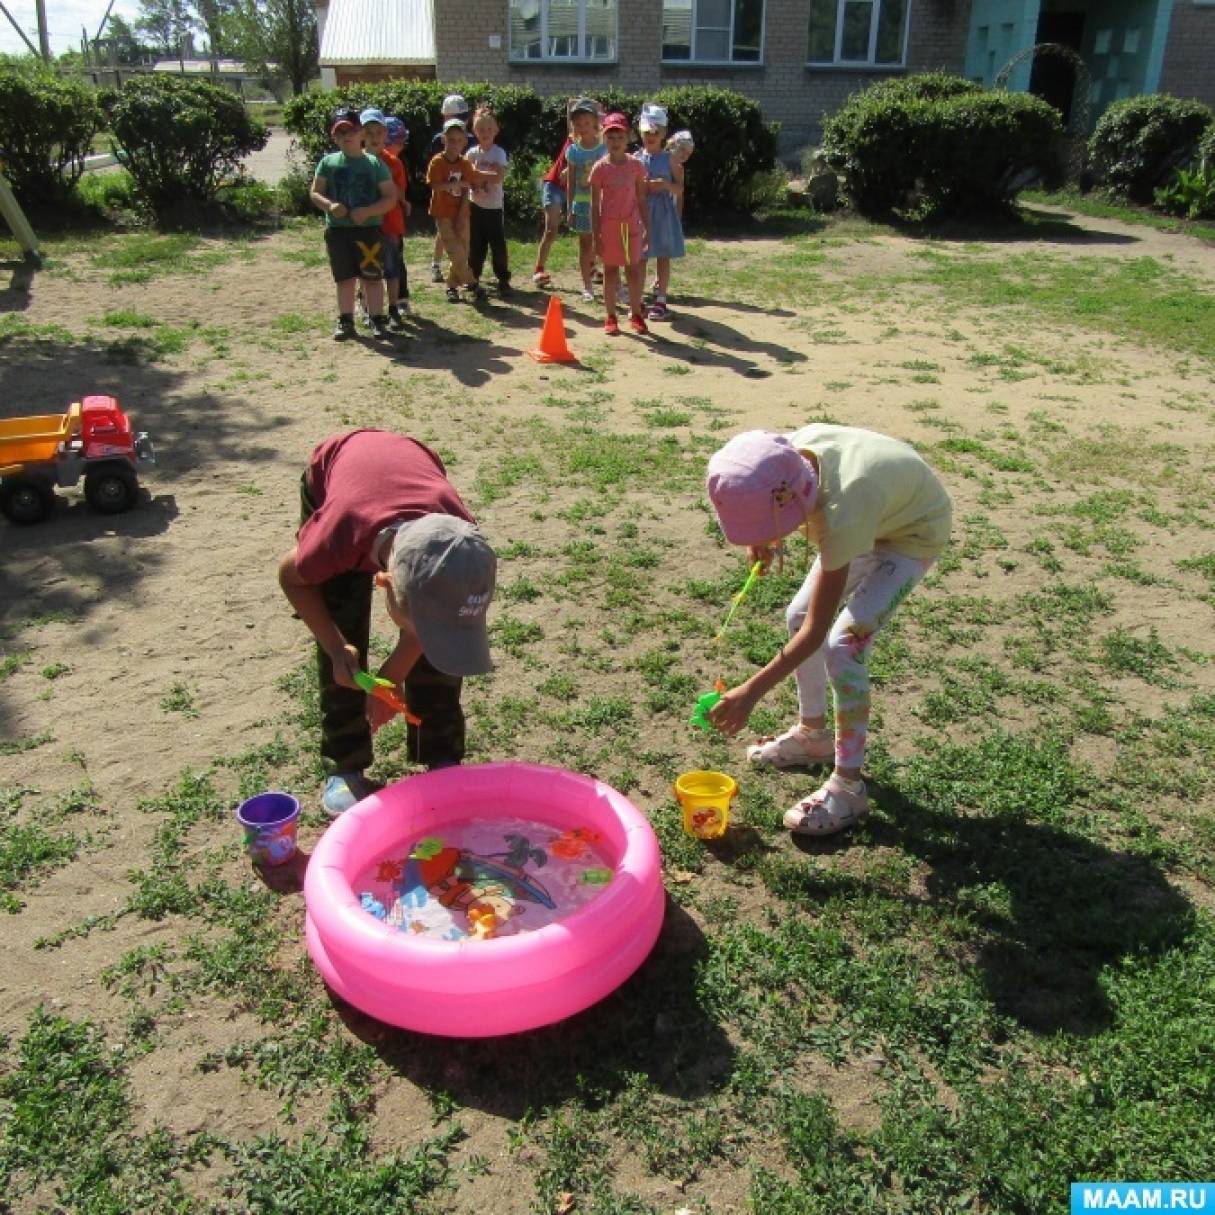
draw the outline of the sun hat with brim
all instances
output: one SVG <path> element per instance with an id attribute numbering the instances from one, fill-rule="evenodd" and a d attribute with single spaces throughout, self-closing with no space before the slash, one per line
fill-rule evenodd
<path id="1" fill-rule="evenodd" d="M 481 531 L 472 523 L 459 517 L 435 513 L 401 524 L 395 537 L 389 565 L 395 591 L 407 610 L 428 661 L 441 672 L 455 676 L 487 674 L 492 668 L 485 616 L 496 584 L 496 555 Z"/>
<path id="2" fill-rule="evenodd" d="M 602 127 L 604 131 L 613 130 L 613 129 L 628 132 L 629 128 L 629 123 L 627 118 L 623 113 L 617 112 L 611 112 L 603 120 Z"/>
<path id="3" fill-rule="evenodd" d="M 748 431 L 736 436 L 710 458 L 706 479 L 707 490 L 727 540 L 735 545 L 755 545 L 773 543 L 797 529 L 814 509 L 818 492 L 818 477 L 813 465 L 795 449 L 787 437 L 764 431 Z"/>
<path id="4" fill-rule="evenodd" d="M 387 126 L 385 116 L 379 108 L 371 107 L 363 110 L 359 116 L 361 125 L 366 126 L 371 123 Z"/>

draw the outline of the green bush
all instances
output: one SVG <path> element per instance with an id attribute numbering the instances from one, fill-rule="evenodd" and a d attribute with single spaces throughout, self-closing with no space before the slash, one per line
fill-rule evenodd
<path id="1" fill-rule="evenodd" d="M 529 236 L 537 234 L 542 224 L 542 214 L 540 188 L 540 179 L 547 170 L 550 162 L 524 154 L 510 157 L 504 185 L 504 211 L 520 229 L 526 231 Z"/>
<path id="2" fill-rule="evenodd" d="M 473 107 L 489 103 L 499 116 L 502 145 L 529 169 L 535 162 L 552 163 L 566 136 L 566 96 L 542 98 L 531 88 L 483 84 L 398 81 L 347 86 L 337 90 L 312 92 L 292 99 L 284 109 L 284 123 L 312 164 L 333 147 L 327 128 L 333 111 L 340 106 L 359 108 L 374 105 L 403 119 L 411 134 L 405 157 L 415 203 L 426 201 L 422 187 L 432 134 L 439 128 L 442 97 L 459 91 Z M 608 109 L 620 109 L 635 120 L 643 100 L 656 100 L 668 108 L 672 130 L 686 128 L 697 138 L 697 149 L 687 171 L 686 216 L 737 208 L 754 174 L 770 172 L 775 164 L 777 126 L 764 122 L 757 102 L 727 90 L 697 86 L 671 88 L 643 96 L 612 88 L 593 94 Z M 523 202 L 521 190 L 508 191 L 507 211 L 516 219 L 527 221 L 539 212 L 539 200 Z"/>
<path id="3" fill-rule="evenodd" d="M 47 71 L 23 71 L 7 68 L 0 70 L 0 163 L 16 195 L 24 206 L 32 209 L 67 201 L 83 171 L 84 161 L 96 133 L 103 128 L 105 119 L 97 93 L 80 82 L 59 77 Z"/>
<path id="4" fill-rule="evenodd" d="M 1096 181 L 1117 195 L 1142 203 L 1152 202 L 1154 189 L 1164 184 L 1178 168 L 1186 166 L 1197 157 L 1200 142 L 1215 118 L 1210 108 L 1200 103 L 1157 94 L 1130 98 L 1113 103 L 1099 119 L 1088 146 L 1091 167 Z"/>
<path id="5" fill-rule="evenodd" d="M 268 128 L 250 117 L 239 95 L 209 82 L 170 75 L 144 75 L 131 80 L 109 100 L 109 120 L 116 152 L 131 175 L 137 201 L 159 220 L 181 218 L 207 208 L 214 202 L 222 182 L 238 173 L 243 157 L 266 146 Z"/>
<path id="6" fill-rule="evenodd" d="M 1008 212 L 1019 190 L 1038 178 L 1052 185 L 1061 173 L 1061 125 L 1057 110 L 1028 94 L 987 91 L 964 79 L 939 73 L 883 82 L 853 96 L 824 123 L 822 150 L 829 164 L 844 176 L 846 191 L 855 209 L 867 215 L 938 219 Z"/>

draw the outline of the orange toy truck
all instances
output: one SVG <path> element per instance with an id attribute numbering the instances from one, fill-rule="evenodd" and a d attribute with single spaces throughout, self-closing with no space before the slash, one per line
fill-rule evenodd
<path id="1" fill-rule="evenodd" d="M 138 468 L 155 460 L 154 449 L 146 433 L 134 433 L 130 421 L 113 396 L 86 396 L 63 413 L 0 420 L 0 513 L 16 524 L 32 524 L 44 520 L 54 507 L 56 487 L 66 488 L 75 485 L 83 475 L 85 498 L 100 513 L 115 514 L 132 508 L 138 496 Z"/>

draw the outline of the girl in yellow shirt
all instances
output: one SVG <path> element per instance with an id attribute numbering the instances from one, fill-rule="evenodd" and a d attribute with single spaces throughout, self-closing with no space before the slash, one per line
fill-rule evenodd
<path id="1" fill-rule="evenodd" d="M 801 529 L 820 551 L 786 614 L 790 639 L 770 662 L 741 685 L 726 692 L 709 716 L 717 727 L 732 736 L 742 729 L 760 699 L 791 673 L 798 688 L 799 720 L 781 736 L 763 739 L 749 748 L 748 757 L 756 766 L 796 767 L 835 760 L 826 784 L 785 812 L 784 824 L 797 834 L 832 835 L 868 815 L 869 803 L 861 776 L 870 708 L 867 656 L 876 635 L 931 566 L 950 538 L 951 502 L 937 475 L 910 446 L 898 440 L 857 428 L 815 423 L 787 437 L 757 430 L 736 436 L 709 460 L 707 489 L 727 540 L 748 549 L 749 559 L 767 566 L 783 538 Z M 825 690 L 830 681 L 835 699 L 834 733 L 825 722 Z"/>

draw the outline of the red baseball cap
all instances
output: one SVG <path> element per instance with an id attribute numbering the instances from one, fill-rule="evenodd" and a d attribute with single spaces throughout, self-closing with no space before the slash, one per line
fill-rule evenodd
<path id="1" fill-rule="evenodd" d="M 623 113 L 617 112 L 612 112 L 605 117 L 602 124 L 602 128 L 604 131 L 616 129 L 629 132 L 629 122 L 627 118 Z"/>

